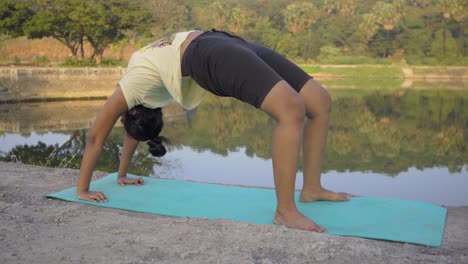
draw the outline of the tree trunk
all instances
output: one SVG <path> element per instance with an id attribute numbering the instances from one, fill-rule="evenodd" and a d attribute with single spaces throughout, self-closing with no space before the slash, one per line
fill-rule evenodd
<path id="1" fill-rule="evenodd" d="M 464 38 L 464 33 L 463 24 L 461 23 L 459 23 L 459 34 L 458 45 L 460 49 L 460 52 L 458 53 L 462 56 L 465 56 Z"/>
<path id="2" fill-rule="evenodd" d="M 447 21 L 448 20 L 444 19 L 443 37 L 443 52 L 444 58 L 447 52 L 446 41 L 447 25 Z"/>
<path id="3" fill-rule="evenodd" d="M 65 39 L 66 40 L 59 39 L 61 38 L 53 37 L 58 40 L 62 43 L 66 45 L 70 50 L 74 58 L 77 59 L 77 45 L 75 44 L 70 43 L 69 41 Z"/>
<path id="4" fill-rule="evenodd" d="M 387 30 L 386 31 L 386 46 L 385 51 L 384 58 L 387 58 L 388 57 L 389 45 L 389 32 L 391 31 Z"/>
<path id="5" fill-rule="evenodd" d="M 101 64 L 104 50 L 102 49 L 100 49 L 96 51 L 96 64 L 99 64 L 97 65 Z"/>
<path id="6" fill-rule="evenodd" d="M 83 41 L 83 37 L 80 37 L 80 44 L 81 58 L 83 61 L 84 57 L 84 52 Z"/>

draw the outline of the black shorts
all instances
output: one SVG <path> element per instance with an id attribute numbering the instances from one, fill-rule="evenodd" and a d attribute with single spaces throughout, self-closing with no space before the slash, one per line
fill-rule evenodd
<path id="1" fill-rule="evenodd" d="M 233 97 L 259 108 L 269 91 L 281 80 L 286 80 L 298 93 L 304 85 L 312 77 L 283 56 L 270 49 L 225 32 L 219 31 L 213 29 L 198 36 L 189 44 L 182 58 L 182 75 L 191 77 L 203 88 L 216 95 Z"/>

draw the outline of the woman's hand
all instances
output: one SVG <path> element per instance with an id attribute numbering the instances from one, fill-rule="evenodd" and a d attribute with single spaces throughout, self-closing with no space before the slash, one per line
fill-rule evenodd
<path id="1" fill-rule="evenodd" d="M 78 196 L 79 199 L 84 200 L 96 202 L 106 202 L 108 201 L 104 194 L 102 192 L 88 191 L 87 192 L 79 193 Z"/>
<path id="2" fill-rule="evenodd" d="M 145 183 L 142 177 L 134 178 L 122 177 L 118 177 L 118 184 L 122 186 L 123 187 L 127 184 L 132 184 L 139 185 L 143 184 L 144 185 Z"/>

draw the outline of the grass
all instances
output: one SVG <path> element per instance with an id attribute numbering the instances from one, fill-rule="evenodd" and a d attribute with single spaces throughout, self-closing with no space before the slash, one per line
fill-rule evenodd
<path id="1" fill-rule="evenodd" d="M 459 67 L 453 66 L 455 67 L 445 66 L 416 66 L 412 67 L 414 74 L 421 75 L 468 75 L 468 67 Z"/>
<path id="2" fill-rule="evenodd" d="M 308 73 L 313 74 L 325 75 L 330 75 L 339 76 L 345 79 L 347 78 L 356 79 L 401 79 L 404 77 L 401 68 L 397 66 L 368 65 L 348 66 L 330 66 L 308 65 L 302 65 L 301 67 Z"/>
<path id="3" fill-rule="evenodd" d="M 377 89 L 382 90 L 388 90 L 401 89 L 403 80 L 398 79 L 385 79 L 387 80 L 377 79 L 366 78 L 356 79 L 349 78 L 339 79 L 323 79 L 317 78 L 317 80 L 327 88 L 332 89 L 365 90 L 373 90 Z"/>

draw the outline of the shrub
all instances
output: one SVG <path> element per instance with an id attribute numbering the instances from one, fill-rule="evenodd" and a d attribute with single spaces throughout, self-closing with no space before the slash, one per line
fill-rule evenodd
<path id="1" fill-rule="evenodd" d="M 21 61 L 19 57 L 15 56 L 13 59 L 13 64 L 17 64 L 15 65 L 21 64 Z"/>
<path id="2" fill-rule="evenodd" d="M 110 59 L 102 59 L 100 66 L 109 67 L 114 67 L 119 66 L 126 67 L 127 63 L 126 62 L 122 60 Z"/>
<path id="3" fill-rule="evenodd" d="M 63 64 L 60 66 L 71 67 L 95 67 L 99 66 L 106 67 L 114 67 L 119 66 L 126 67 L 126 62 L 122 60 L 110 59 L 102 59 L 101 64 L 97 64 L 95 59 L 89 59 L 79 60 L 72 58 L 67 58 Z"/>
<path id="4" fill-rule="evenodd" d="M 408 55 L 410 56 L 406 56 L 405 58 L 408 64 L 413 65 L 421 65 L 422 63 L 422 58 L 418 56 L 412 55 Z"/>
<path id="5" fill-rule="evenodd" d="M 96 66 L 96 62 L 95 59 L 88 59 L 80 60 L 68 57 L 65 61 L 61 66 L 70 67 L 94 67 Z"/>
<path id="6" fill-rule="evenodd" d="M 36 56 L 34 62 L 34 64 L 39 65 L 50 65 L 50 61 L 48 57 L 45 55 L 43 56 Z"/>

